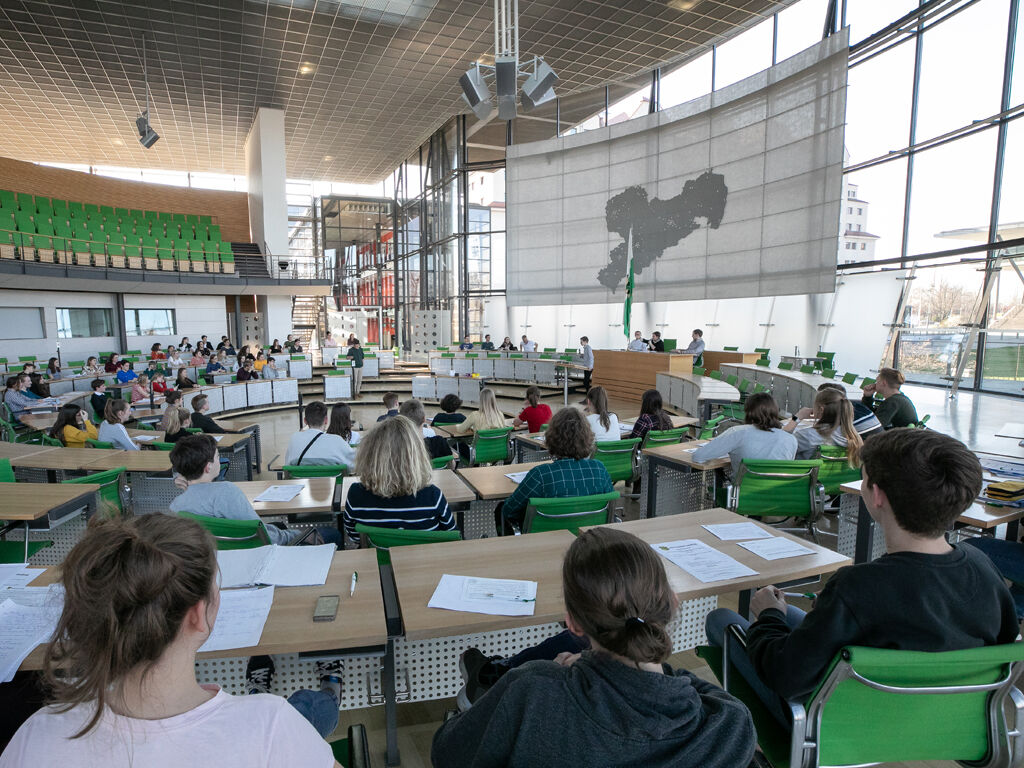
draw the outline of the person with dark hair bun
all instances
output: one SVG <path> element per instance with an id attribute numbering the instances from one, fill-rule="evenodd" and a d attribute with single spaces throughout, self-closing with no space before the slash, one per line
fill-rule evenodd
<path id="1" fill-rule="evenodd" d="M 739 470 L 743 459 L 782 460 L 794 460 L 799 445 L 795 437 L 783 429 L 777 404 L 769 392 L 761 392 L 749 396 L 745 403 L 745 423 L 730 428 L 693 452 L 693 461 L 700 463 L 728 456 L 731 460 L 734 476 Z"/>
<path id="2" fill-rule="evenodd" d="M 460 662 L 468 683 L 459 695 L 461 714 L 446 722 L 434 736 L 431 756 L 435 768 L 479 768 L 498 765 L 551 766 L 569 762 L 585 766 L 640 765 L 650 768 L 730 768 L 747 765 L 753 756 L 756 735 L 747 707 L 719 688 L 665 662 L 673 650 L 668 628 L 679 608 L 659 556 L 642 540 L 613 526 L 588 529 L 571 544 L 563 560 L 562 581 L 568 630 L 508 660 L 486 659 L 476 648 L 465 651 Z"/>

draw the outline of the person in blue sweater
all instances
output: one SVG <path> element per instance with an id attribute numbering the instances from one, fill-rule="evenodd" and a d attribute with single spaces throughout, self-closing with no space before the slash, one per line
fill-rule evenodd
<path id="1" fill-rule="evenodd" d="M 127 360 L 123 360 L 120 364 L 116 377 L 119 383 L 127 383 L 138 378 L 138 376 L 132 368 L 132 363 Z"/>

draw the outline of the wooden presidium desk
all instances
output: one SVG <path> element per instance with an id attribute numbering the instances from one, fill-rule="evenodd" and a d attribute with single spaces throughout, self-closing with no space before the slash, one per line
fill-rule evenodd
<path id="1" fill-rule="evenodd" d="M 647 353 L 609 350 L 594 350 L 595 359 L 592 383 L 604 387 L 608 393 L 639 404 L 644 391 L 656 388 L 656 377 L 659 372 L 692 373 L 693 355 L 662 353 Z"/>

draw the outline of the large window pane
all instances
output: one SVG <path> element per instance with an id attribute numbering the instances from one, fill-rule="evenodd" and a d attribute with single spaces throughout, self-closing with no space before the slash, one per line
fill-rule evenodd
<path id="1" fill-rule="evenodd" d="M 1014 59 L 1015 66 L 1011 82 L 1011 105 L 1016 105 L 1024 102 L 1024 4 L 1021 4 L 1018 9 L 1017 28 Z"/>
<path id="2" fill-rule="evenodd" d="M 1024 119 L 1020 119 L 1008 124 L 999 213 L 1000 235 L 1005 239 L 1024 236 L 1021 226 L 1024 221 L 1024 174 L 1020 173 L 1020 169 L 1024 168 Z M 1005 228 L 1013 231 L 1003 232 Z M 1024 69 L 1023 61 L 1020 69 Z"/>
<path id="3" fill-rule="evenodd" d="M 715 80 L 714 86 L 716 90 L 746 78 L 771 66 L 772 60 L 773 20 L 769 18 L 731 40 L 719 46 L 716 53 Z"/>
<path id="4" fill-rule="evenodd" d="M 113 335 L 113 324 L 112 313 L 111 309 L 95 308 L 58 308 L 56 311 L 58 338 L 108 337 Z"/>
<path id="5" fill-rule="evenodd" d="M 862 232 L 877 236 L 873 241 L 873 255 L 876 260 L 898 258 L 901 254 L 907 161 L 900 159 L 845 175 L 847 198 L 852 191 L 854 198 L 843 200 L 844 212 L 852 209 L 850 216 L 855 215 Z M 868 253 L 856 253 L 840 250 L 839 261 L 862 261 Z"/>
<path id="6" fill-rule="evenodd" d="M 865 161 L 908 146 L 914 60 L 914 44 L 903 44 L 850 69 L 847 93 L 847 123 L 845 139 L 851 163 Z"/>
<path id="7" fill-rule="evenodd" d="M 177 335 L 175 311 L 170 309 L 125 309 L 125 320 L 126 334 L 130 336 L 160 336 Z"/>
<path id="8" fill-rule="evenodd" d="M 801 0 L 779 13 L 779 20 L 777 50 L 777 60 L 782 61 L 820 41 L 823 29 L 828 0 Z"/>
<path id="9" fill-rule="evenodd" d="M 664 74 L 661 80 L 660 88 L 661 108 L 666 109 L 700 97 L 711 92 L 712 53 L 708 52 L 674 71 Z"/>
<path id="10" fill-rule="evenodd" d="M 852 45 L 863 40 L 892 23 L 916 8 L 919 3 L 915 0 L 847 0 L 846 22 L 850 27 L 850 41 Z M 910 43 L 905 43 L 903 47 L 912 47 Z"/>
<path id="11" fill-rule="evenodd" d="M 923 41 L 917 129 L 918 140 L 937 136 L 998 112 L 1002 85 L 1008 10 L 1008 0 L 982 0 L 926 32 Z"/>

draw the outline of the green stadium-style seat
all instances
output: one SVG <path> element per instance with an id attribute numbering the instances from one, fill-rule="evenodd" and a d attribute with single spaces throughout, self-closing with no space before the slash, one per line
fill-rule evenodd
<path id="1" fill-rule="evenodd" d="M 198 224 L 208 226 L 212 225 L 212 217 L 209 215 L 200 215 L 198 218 Z"/>
<path id="2" fill-rule="evenodd" d="M 178 224 L 182 224 L 187 223 L 186 215 L 181 213 L 175 213 L 171 216 L 173 216 L 172 221 Z"/>
<path id="3" fill-rule="evenodd" d="M 602 463 L 608 471 L 613 483 L 623 481 L 632 484 L 639 476 L 638 452 L 641 438 L 631 438 L 629 439 L 597 442 L 594 458 Z"/>
<path id="4" fill-rule="evenodd" d="M 19 193 L 16 195 L 17 207 L 18 209 L 29 214 L 34 213 L 35 209 L 35 203 L 34 198 L 32 195 L 24 193 Z"/>
<path id="5" fill-rule="evenodd" d="M 99 208 L 99 213 L 104 217 L 115 217 L 115 211 L 113 207 L 106 205 L 101 205 Z"/>
<path id="6" fill-rule="evenodd" d="M 100 216 L 99 206 L 95 204 L 88 203 L 84 205 L 84 211 L 87 218 L 91 220 Z"/>
<path id="7" fill-rule="evenodd" d="M 504 463 L 510 463 L 512 458 L 511 447 L 509 437 L 513 427 L 505 427 L 496 429 L 476 430 L 470 449 L 470 465 L 475 466 L 499 462 Z"/>
<path id="8" fill-rule="evenodd" d="M 144 213 L 144 218 L 152 222 L 158 220 L 159 216 L 158 212 L 154 211 L 146 210 Z"/>
<path id="9" fill-rule="evenodd" d="M 143 210 L 135 209 L 130 209 L 130 215 L 132 219 L 137 221 L 145 218 Z"/>
<path id="10" fill-rule="evenodd" d="M 649 430 L 646 436 L 642 447 L 646 449 L 667 445 L 673 445 L 682 441 L 687 430 L 688 429 L 684 427 L 665 430 Z"/>
<path id="11" fill-rule="evenodd" d="M 728 508 L 743 516 L 774 516 L 793 517 L 803 519 L 812 538 L 817 539 L 815 523 L 824 512 L 824 491 L 818 480 L 818 474 L 823 464 L 823 460 L 765 460 L 743 459 L 734 485 L 727 486 Z"/>
<path id="12" fill-rule="evenodd" d="M 218 260 L 220 264 L 220 271 L 224 273 L 234 273 L 235 270 L 234 257 L 233 253 L 220 253 L 218 256 Z"/>
<path id="13" fill-rule="evenodd" d="M 793 368 L 793 363 L 789 362 L 781 362 L 778 366 L 778 370 L 791 371 Z"/>

